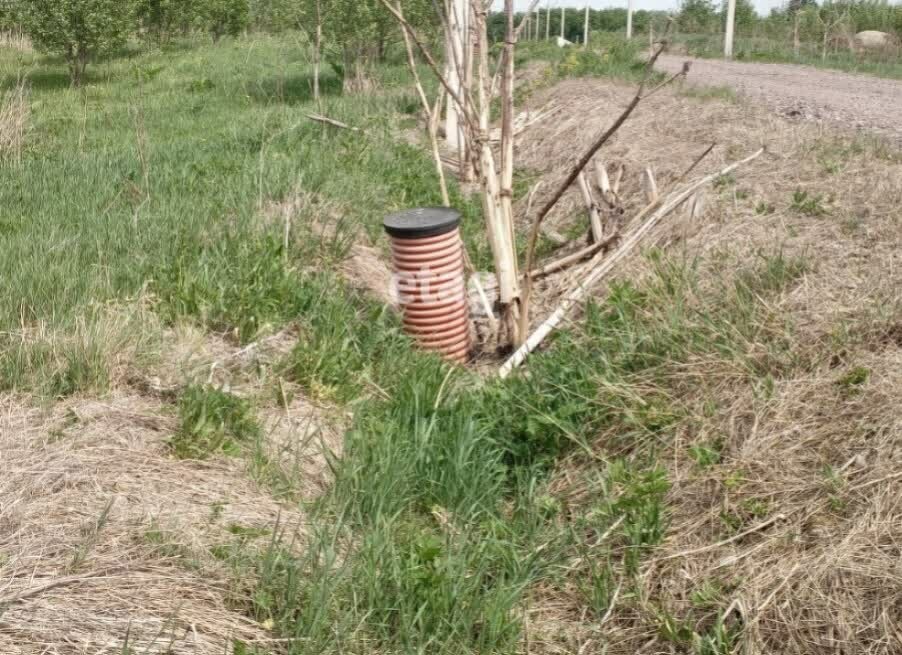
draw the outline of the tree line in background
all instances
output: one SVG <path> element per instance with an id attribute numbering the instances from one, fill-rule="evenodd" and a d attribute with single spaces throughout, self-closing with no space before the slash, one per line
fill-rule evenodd
<path id="1" fill-rule="evenodd" d="M 25 32 L 40 50 L 66 58 L 73 85 L 81 84 L 88 62 L 123 47 L 129 39 L 140 38 L 162 43 L 187 34 L 206 33 L 214 40 L 253 29 L 275 32 L 294 28 L 306 33 L 320 55 L 351 87 L 361 86 L 371 63 L 384 59 L 389 47 L 402 41 L 397 24 L 379 0 L 0 0 L 0 30 Z M 876 30 L 902 36 L 902 5 L 889 4 L 886 0 L 832 0 L 819 5 L 813 0 L 790 0 L 789 4 L 763 17 L 757 15 L 750 0 L 737 0 L 736 27 L 738 36 L 762 37 L 779 41 L 792 40 L 797 54 L 802 43 L 817 43 L 826 57 L 827 47 L 851 46 L 853 34 L 865 30 Z M 661 29 L 672 16 L 681 34 L 714 35 L 724 30 L 726 7 L 714 0 L 683 0 L 678 13 L 639 10 L 633 14 L 633 29 L 637 34 Z M 564 18 L 563 36 L 574 43 L 584 40 L 584 9 L 578 6 L 548 12 L 546 2 L 530 19 L 539 22 L 525 32 L 540 38 L 560 35 Z M 393 0 L 392 5 L 400 4 L 408 21 L 427 39 L 441 39 L 442 26 L 435 9 L 435 0 Z M 628 13 L 624 7 L 589 11 L 589 32 L 624 32 Z M 488 18 L 489 40 L 502 42 L 505 28 L 503 12 L 493 12 Z"/>
<path id="2" fill-rule="evenodd" d="M 758 16 L 750 0 L 737 0 L 735 29 L 738 36 L 793 44 L 796 55 L 803 44 L 816 44 L 825 57 L 829 46 L 836 50 L 854 49 L 854 35 L 864 31 L 877 31 L 889 34 L 898 42 L 902 37 L 902 5 L 890 3 L 886 0 L 828 0 L 819 4 L 813 0 L 791 0 L 786 6 L 772 10 L 768 16 Z M 726 9 L 711 0 L 684 0 L 677 18 L 681 32 L 692 34 L 720 34 L 724 29 Z"/>
<path id="3" fill-rule="evenodd" d="M 889 33 L 902 40 L 902 4 L 892 4 L 886 0 L 854 0 L 826 1 L 819 4 L 814 0 L 790 0 L 785 6 L 772 10 L 768 16 L 759 16 L 750 0 L 736 0 L 735 30 L 738 36 L 795 41 L 796 46 L 801 43 L 830 44 L 831 39 L 848 46 L 851 38 L 860 31 L 873 30 Z M 633 13 L 633 31 L 647 35 L 650 29 L 662 31 L 668 20 L 675 18 L 677 32 L 686 35 L 711 35 L 724 33 L 727 10 L 726 3 L 713 0 L 683 0 L 676 12 L 638 10 Z M 585 8 L 578 5 L 564 8 L 555 7 L 549 12 L 544 0 L 538 11 L 529 17 L 534 27 L 531 33 L 541 38 L 562 36 L 573 43 L 583 43 L 585 35 Z M 589 32 L 626 32 L 628 13 L 625 7 L 589 9 Z M 500 42 L 504 33 L 504 16 L 493 13 L 489 26 L 491 38 Z"/>
<path id="4" fill-rule="evenodd" d="M 533 14 L 530 18 L 532 29 L 524 31 L 524 37 L 531 32 L 544 39 L 547 33 L 553 38 L 561 36 L 574 43 L 582 43 L 584 38 L 585 10 L 577 6 L 566 7 L 563 15 L 560 7 L 555 7 L 549 12 L 544 0 L 537 14 Z M 625 0 L 622 7 L 589 10 L 589 32 L 625 32 L 628 13 Z M 633 29 L 637 32 L 647 33 L 650 25 L 662 28 L 673 14 L 666 11 L 636 10 L 633 14 Z M 504 15 L 499 13 L 493 13 L 489 22 L 490 38 L 494 41 L 503 41 L 504 27 Z M 524 17 L 521 12 L 516 19 L 518 23 Z M 562 19 L 564 30 L 561 29 Z"/>
<path id="5" fill-rule="evenodd" d="M 306 33 L 312 42 L 320 43 L 323 59 L 343 78 L 360 78 L 368 64 L 385 58 L 389 46 L 401 40 L 400 32 L 394 20 L 378 0 L 0 0 L 0 30 L 26 33 L 39 50 L 65 58 L 73 85 L 81 85 L 88 62 L 123 48 L 130 39 L 138 38 L 160 43 L 191 34 L 203 33 L 215 40 L 251 29 L 273 32 L 296 29 Z M 409 21 L 425 34 L 435 38 L 441 31 L 432 0 L 403 0 L 404 11 Z"/>

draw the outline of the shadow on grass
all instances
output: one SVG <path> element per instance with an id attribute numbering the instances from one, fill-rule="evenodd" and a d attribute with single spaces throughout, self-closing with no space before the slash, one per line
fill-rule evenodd
<path id="1" fill-rule="evenodd" d="M 38 70 L 27 73 L 25 77 L 29 85 L 33 90 L 42 91 L 50 91 L 71 88 L 71 82 L 69 73 L 65 70 L 54 69 L 52 70 Z M 0 83 L 0 89 L 7 90 L 16 87 L 20 79 L 18 76 L 10 75 L 4 77 Z M 83 84 L 91 83 L 94 79 L 89 73 L 85 73 L 83 80 Z"/>
<path id="2" fill-rule="evenodd" d="M 272 78 L 259 81 L 248 88 L 248 95 L 254 100 L 263 104 L 280 103 L 290 105 L 306 103 L 313 100 L 313 76 L 308 74 Z M 334 75 L 320 77 L 320 91 L 322 96 L 338 96 L 342 94 L 342 80 Z"/>

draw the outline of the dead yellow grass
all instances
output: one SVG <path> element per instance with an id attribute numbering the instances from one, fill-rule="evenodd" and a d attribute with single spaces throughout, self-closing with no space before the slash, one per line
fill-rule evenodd
<path id="1" fill-rule="evenodd" d="M 812 268 L 796 286 L 769 303 L 768 311 L 783 322 L 795 356 L 812 364 L 791 377 L 749 384 L 748 374 L 715 359 L 687 363 L 674 389 L 704 390 L 704 397 L 679 398 L 692 411 L 669 437 L 661 458 L 673 486 L 667 500 L 671 521 L 664 543 L 648 557 L 636 580 L 624 579 L 618 601 L 603 623 L 588 617 L 574 574 L 532 592 L 528 610 L 532 653 L 697 653 L 700 645 L 679 641 L 679 627 L 706 635 L 719 619 L 740 633 L 739 653 L 902 653 L 902 619 L 897 592 L 902 576 L 898 547 L 902 537 L 902 505 L 899 500 L 902 442 L 902 237 L 902 153 L 868 136 L 833 132 L 814 124 L 792 123 L 742 102 L 699 101 L 670 90 L 651 98 L 602 153 L 611 166 L 626 165 L 623 189 L 629 214 L 642 205 L 640 171 L 651 165 L 664 189 L 713 141 L 719 147 L 697 170 L 700 176 L 765 144 L 767 155 L 708 192 L 707 211 L 694 223 L 681 213 L 668 220 L 651 240 L 702 265 L 702 287 L 712 289 L 762 252 L 782 251 L 805 258 Z M 569 107 L 548 124 L 532 126 L 522 138 L 520 159 L 547 179 L 541 193 L 550 191 L 591 137 L 608 124 L 631 94 L 631 88 L 602 81 L 576 80 L 563 83 L 533 99 L 535 106 L 566 99 Z M 560 467 L 552 489 L 569 506 L 592 501 L 590 479 L 600 463 L 577 456 Z M 557 230 L 588 223 L 579 194 L 574 189 L 552 217 Z M 703 468 L 689 455 L 690 446 L 720 443 L 721 462 Z M 636 279 L 648 274 L 647 262 L 636 255 L 619 274 Z M 603 457 L 614 435 L 603 434 L 596 442 Z"/>
<path id="2" fill-rule="evenodd" d="M 25 34 L 19 31 L 5 32 L 0 32 L 0 47 L 7 48 L 30 54 L 35 51 L 32 42 Z"/>
<path id="3" fill-rule="evenodd" d="M 143 311 L 109 311 L 92 325 L 90 341 L 105 344 L 99 356 L 110 371 L 111 391 L 95 399 L 72 398 L 45 408 L 28 398 L 8 395 L 0 399 L 0 599 L 0 652 L 14 654 L 120 653 L 127 642 L 129 652 L 220 655 L 231 651 L 233 639 L 272 648 L 274 634 L 251 618 L 249 594 L 253 584 L 253 570 L 236 571 L 228 553 L 240 558 L 266 550 L 273 528 L 278 525 L 289 543 L 303 545 L 305 523 L 296 501 L 318 497 L 331 483 L 329 459 L 340 453 L 340 434 L 325 410 L 309 403 L 296 389 L 286 389 L 281 407 L 276 397 L 262 397 L 270 378 L 261 375 L 293 339 L 290 333 L 276 334 L 243 348 L 188 327 L 164 329 L 151 320 L 134 322 Z M 180 424 L 172 399 L 188 383 L 211 384 L 259 399 L 259 417 L 264 436 L 259 459 L 217 456 L 203 462 L 176 460 L 167 443 Z M 51 347 L 65 335 L 45 335 L 40 337 Z"/>
<path id="4" fill-rule="evenodd" d="M 210 549 L 235 542 L 234 527 L 269 530 L 281 515 L 281 524 L 303 531 L 303 517 L 274 503 L 268 493 L 249 481 L 243 463 L 221 458 L 202 463 L 174 460 L 164 443 L 176 425 L 169 410 L 150 399 L 117 394 L 103 401 L 73 400 L 44 411 L 16 398 L 3 398 L 0 440 L 4 474 L 0 483 L 3 528 L 0 532 L 3 590 L 0 594 L 0 648 L 5 654 L 119 652 L 127 637 L 134 652 L 224 653 L 231 639 L 257 640 L 269 638 L 266 630 L 245 617 L 239 609 L 247 602 L 244 590 L 233 585 L 227 566 L 213 557 Z"/>
<path id="5" fill-rule="evenodd" d="M 16 163 L 20 162 L 28 130 L 31 110 L 29 89 L 25 80 L 20 80 L 12 89 L 0 93 L 0 157 Z"/>

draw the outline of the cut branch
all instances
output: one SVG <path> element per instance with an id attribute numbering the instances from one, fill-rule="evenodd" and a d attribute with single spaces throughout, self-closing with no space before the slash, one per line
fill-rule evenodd
<path id="1" fill-rule="evenodd" d="M 667 36 L 672 25 L 672 20 L 659 46 L 647 60 L 643 77 L 632 100 L 614 122 L 589 148 L 534 219 L 529 235 L 527 245 L 525 270 L 530 271 L 534 264 L 535 252 L 541 224 L 569 188 L 599 151 L 630 117 L 643 98 L 643 94 L 658 59 L 667 47 Z M 531 289 L 531 278 L 527 276 L 524 282 L 520 321 L 520 333 L 525 334 L 528 329 Z M 683 70 L 663 83 L 668 84 L 688 71 L 688 65 L 684 65 Z"/>
<path id="2" fill-rule="evenodd" d="M 594 255 L 600 251 L 606 249 L 612 245 L 621 237 L 618 233 L 603 240 L 581 249 L 571 254 L 544 265 L 541 267 L 530 272 L 531 278 L 540 278 L 549 275 L 588 258 Z"/>
<path id="3" fill-rule="evenodd" d="M 594 243 L 598 243 L 602 241 L 604 235 L 604 231 L 599 211 L 585 174 L 581 173 L 578 179 L 580 189 L 589 214 L 592 239 Z"/>
<path id="4" fill-rule="evenodd" d="M 499 372 L 500 377 L 505 378 L 528 357 L 560 323 L 570 310 L 585 297 L 591 287 L 605 276 L 638 245 L 644 236 L 664 218 L 681 205 L 700 188 L 729 173 L 741 166 L 754 160 L 764 152 L 763 148 L 752 155 L 727 167 L 719 172 L 705 177 L 693 183 L 683 190 L 674 194 L 638 228 L 630 235 L 612 255 L 593 266 L 586 278 L 570 291 L 552 315 L 541 324 L 518 350 L 504 363 Z"/>
<path id="5" fill-rule="evenodd" d="M 360 133 L 366 133 L 362 128 L 354 127 L 340 121 L 324 116 L 316 114 L 308 114 L 307 118 L 313 121 L 318 122 L 338 128 Z"/>
<path id="6" fill-rule="evenodd" d="M 647 202 L 652 203 L 658 199 L 658 188 L 653 171 L 650 167 L 646 167 L 644 174 L 644 189 Z"/>

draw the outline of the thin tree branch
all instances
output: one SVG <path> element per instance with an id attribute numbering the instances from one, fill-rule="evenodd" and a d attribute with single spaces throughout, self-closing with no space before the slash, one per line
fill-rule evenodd
<path id="1" fill-rule="evenodd" d="M 597 262 L 590 263 L 590 273 L 568 293 L 555 311 L 529 337 L 524 344 L 515 351 L 499 370 L 500 377 L 505 378 L 530 355 L 560 323 L 573 306 L 584 298 L 589 289 L 607 274 L 636 247 L 643 237 L 664 218 L 681 205 L 698 189 L 718 178 L 731 172 L 737 168 L 754 160 L 764 152 L 763 148 L 750 156 L 725 168 L 721 171 L 707 176 L 691 184 L 680 192 L 672 194 L 644 223 L 625 238 L 621 246 L 610 256 Z"/>
<path id="2" fill-rule="evenodd" d="M 380 0 L 381 4 L 392 14 L 402 27 L 410 36 L 440 83 L 455 102 L 471 128 L 475 125 L 475 119 L 470 115 L 469 109 L 460 95 L 449 83 L 439 68 L 433 56 L 422 42 L 414 29 L 401 13 L 400 13 L 390 4 L 388 0 Z"/>
<path id="3" fill-rule="evenodd" d="M 694 161 L 677 179 L 674 184 L 681 184 L 689 174 L 711 153 L 717 144 L 714 142 L 698 157 Z"/>
<path id="4" fill-rule="evenodd" d="M 671 19 L 659 46 L 647 61 L 643 77 L 632 100 L 609 128 L 593 143 L 538 214 L 533 221 L 527 244 L 525 271 L 531 271 L 534 265 L 535 253 L 541 225 L 544 220 L 598 152 L 630 117 L 643 98 L 644 91 L 654 69 L 655 64 L 668 45 L 667 38 L 673 23 Z M 532 288 L 531 277 L 526 276 L 523 286 L 520 333 L 525 334 L 528 329 L 530 299 Z M 683 71 L 669 79 L 669 83 L 688 70 L 685 64 Z"/>
<path id="5" fill-rule="evenodd" d="M 439 180 L 443 206 L 450 206 L 450 200 L 437 136 L 437 132 L 433 118 L 432 108 L 427 98 L 418 73 L 411 40 L 406 29 L 402 29 L 409 67 L 414 80 L 416 89 L 426 116 L 427 130 Z M 398 12 L 402 12 L 400 0 L 397 1 Z"/>

